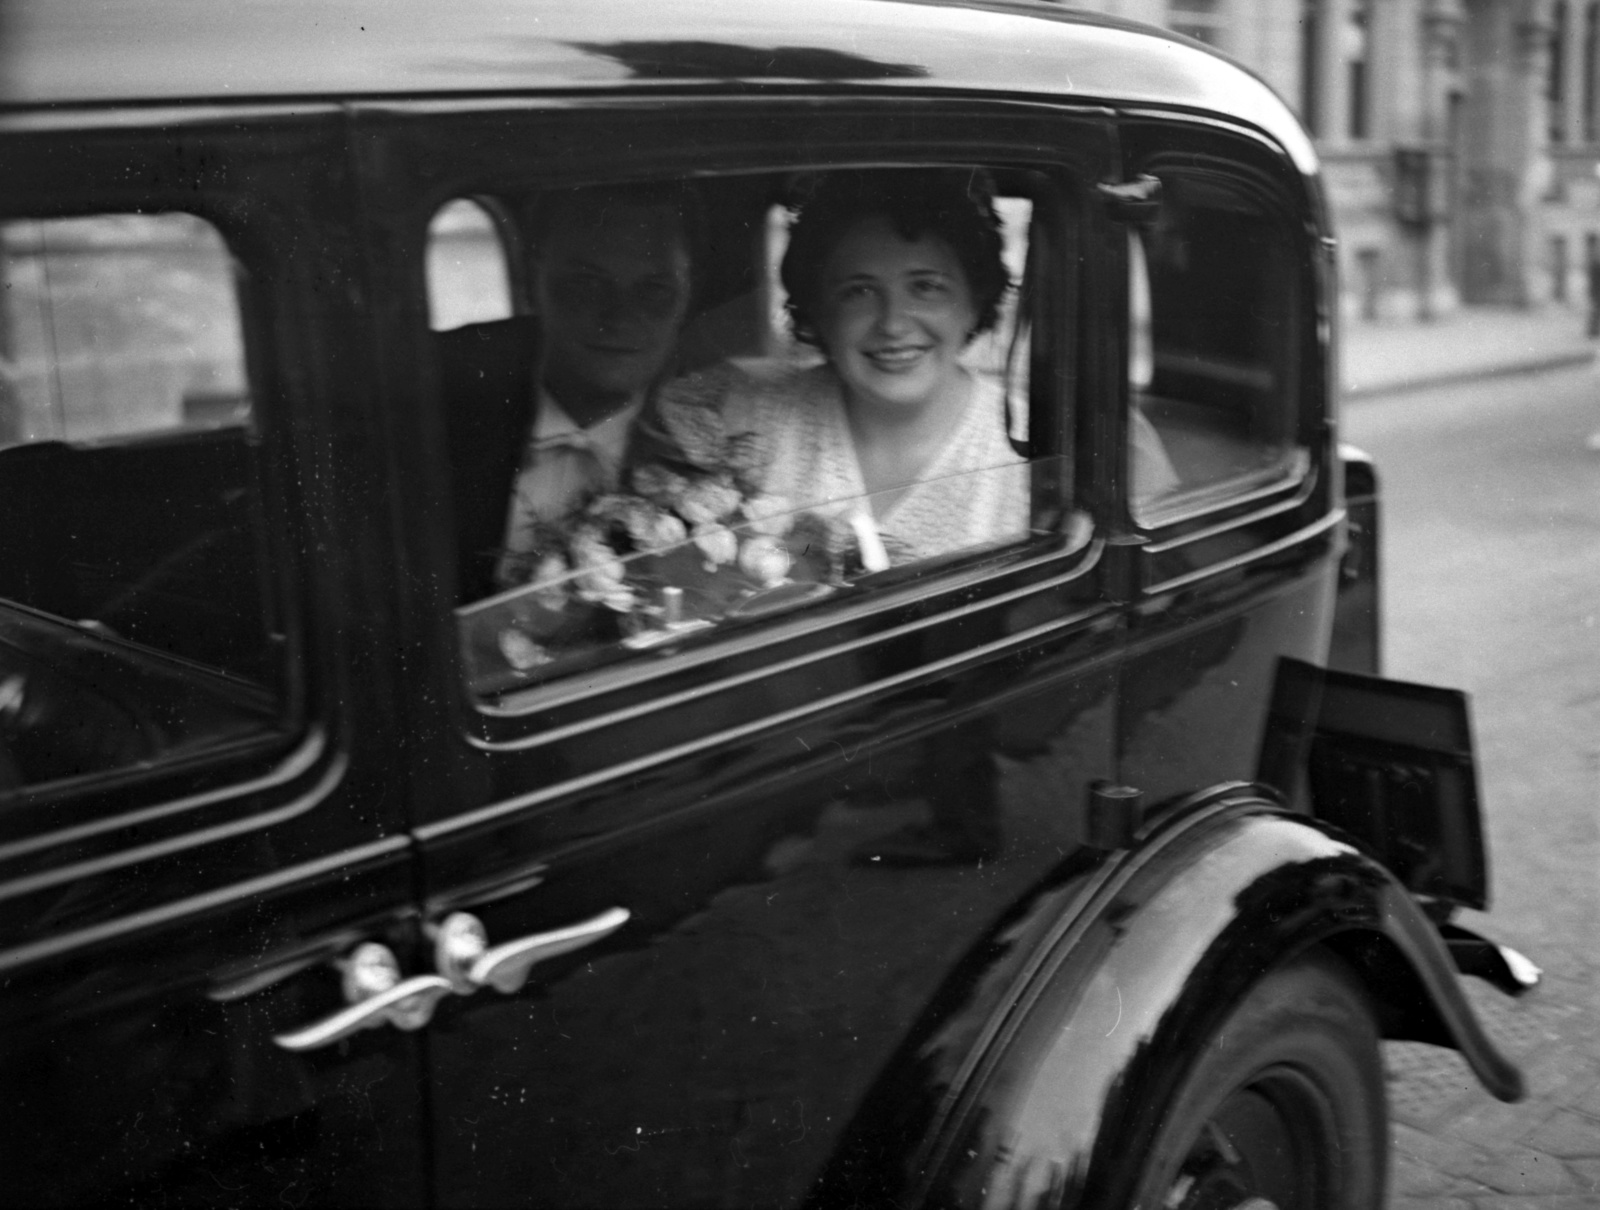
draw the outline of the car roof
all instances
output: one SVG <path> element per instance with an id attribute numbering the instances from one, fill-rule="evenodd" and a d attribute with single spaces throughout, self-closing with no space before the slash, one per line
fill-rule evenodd
<path id="1" fill-rule="evenodd" d="M 1306 165 L 1311 146 L 1288 109 L 1257 76 L 1199 44 L 1167 31 L 1023 0 L 950 4 L 934 0 L 812 0 L 793 6 L 745 0 L 252 0 L 0 0 L 0 107 L 381 99 L 755 86 L 774 88 L 816 85 L 1055 96 L 1116 104 L 1171 106 L 1230 114 L 1264 128 Z"/>

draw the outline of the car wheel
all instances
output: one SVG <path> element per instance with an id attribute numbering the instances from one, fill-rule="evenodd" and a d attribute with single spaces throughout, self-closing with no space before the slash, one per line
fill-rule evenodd
<path id="1" fill-rule="evenodd" d="M 1377 1032 L 1368 998 L 1349 970 L 1329 953 L 1314 952 L 1266 976 L 1240 1001 L 1211 1036 L 1162 1117 L 1134 1205 L 1141 1210 L 1372 1210 L 1383 1205 L 1387 1159 L 1387 1120 L 1383 1074 Z"/>

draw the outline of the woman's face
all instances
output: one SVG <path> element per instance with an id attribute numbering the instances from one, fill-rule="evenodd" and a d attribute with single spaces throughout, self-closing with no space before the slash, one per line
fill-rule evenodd
<path id="1" fill-rule="evenodd" d="M 853 226 L 827 256 L 819 281 L 818 329 L 821 340 L 854 403 L 891 408 L 920 407 L 962 383 L 957 360 L 976 321 L 976 310 L 965 274 L 953 250 L 935 235 L 909 242 L 898 235 L 886 218 L 867 218 Z"/>

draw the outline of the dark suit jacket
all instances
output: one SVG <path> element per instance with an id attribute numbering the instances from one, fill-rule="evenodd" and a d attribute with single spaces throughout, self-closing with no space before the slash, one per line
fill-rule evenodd
<path id="1" fill-rule="evenodd" d="M 540 334 L 537 319 L 520 315 L 507 320 L 469 325 L 435 336 L 446 421 L 457 545 L 458 600 L 474 600 L 493 592 L 492 574 L 503 539 L 509 501 L 537 404 L 536 379 Z"/>

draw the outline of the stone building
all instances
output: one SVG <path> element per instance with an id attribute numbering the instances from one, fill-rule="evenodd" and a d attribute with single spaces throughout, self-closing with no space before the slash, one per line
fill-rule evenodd
<path id="1" fill-rule="evenodd" d="M 1082 0 L 1083 6 L 1168 27 L 1211 43 L 1258 71 L 1298 110 L 1318 140 L 1339 235 L 1344 308 L 1350 317 L 1409 319 L 1443 314 L 1462 304 L 1585 303 L 1585 265 L 1600 247 L 1600 0 Z"/>

